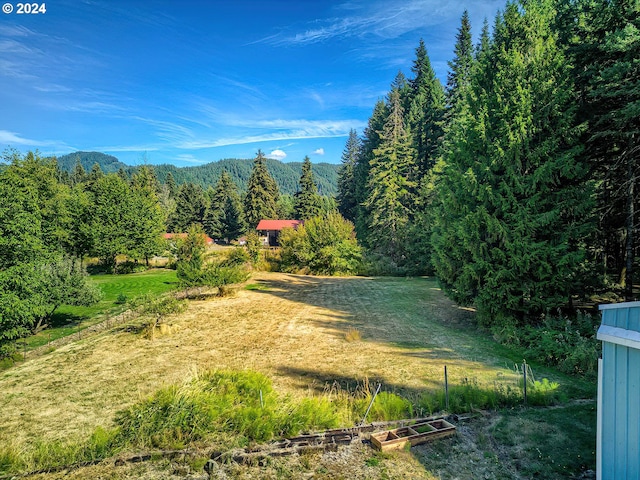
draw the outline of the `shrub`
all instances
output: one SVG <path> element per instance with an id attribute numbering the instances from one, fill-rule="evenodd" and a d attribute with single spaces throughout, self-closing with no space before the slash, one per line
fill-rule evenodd
<path id="1" fill-rule="evenodd" d="M 356 240 L 353 224 L 344 219 L 337 211 L 309 219 L 295 230 L 291 229 L 284 229 L 280 236 L 282 267 L 284 271 L 297 271 L 308 268 L 311 273 L 325 275 L 342 275 L 355 274 L 359 269 L 362 256 L 361 249 Z"/>

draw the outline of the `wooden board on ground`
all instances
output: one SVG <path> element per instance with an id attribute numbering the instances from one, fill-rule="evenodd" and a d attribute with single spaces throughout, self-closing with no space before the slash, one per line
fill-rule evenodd
<path id="1" fill-rule="evenodd" d="M 443 419 L 439 419 L 433 421 L 418 423 L 408 426 L 371 434 L 371 441 L 374 446 L 381 451 L 398 450 L 404 449 L 409 443 L 411 447 L 434 440 L 454 435 L 457 427 Z"/>

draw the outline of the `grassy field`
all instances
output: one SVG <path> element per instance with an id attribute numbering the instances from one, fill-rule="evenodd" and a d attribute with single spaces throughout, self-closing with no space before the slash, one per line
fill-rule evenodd
<path id="1" fill-rule="evenodd" d="M 0 445 L 9 445 L 16 451 L 32 448 L 40 441 L 86 439 L 97 426 L 113 427 L 115 414 L 168 385 L 179 383 L 196 372 L 215 369 L 254 370 L 270 377 L 276 391 L 293 399 L 355 390 L 380 382 L 384 391 L 397 393 L 417 403 L 425 392 L 442 392 L 444 365 L 448 367 L 450 386 L 474 385 L 478 392 L 492 392 L 504 388 L 518 388 L 514 364 L 523 362 L 520 354 L 500 346 L 471 327 L 473 312 L 459 307 L 447 300 L 432 279 L 356 278 L 331 278 L 259 273 L 234 297 L 192 301 L 186 313 L 168 319 L 167 333 L 150 339 L 123 327 L 79 341 L 0 373 Z M 489 412 L 465 405 L 475 416 L 459 425 L 458 435 L 452 439 L 390 455 L 375 453 L 368 445 L 356 445 L 336 453 L 283 459 L 262 467 L 226 466 L 230 478 L 497 478 L 568 478 L 594 466 L 595 434 L 594 385 L 533 365 L 536 378 L 546 377 L 557 383 L 566 403 L 548 408 L 523 408 L 519 406 Z M 64 473 L 64 478 L 180 478 L 189 470 L 168 462 L 117 467 L 111 462 Z M 428 414 L 428 405 L 421 404 L 419 414 Z"/>
<path id="2" fill-rule="evenodd" d="M 114 275 L 106 274 L 94 275 L 90 277 L 92 282 L 99 287 L 103 295 L 102 299 L 96 304 L 88 307 L 63 306 L 58 309 L 52 318 L 51 327 L 27 339 L 27 349 L 35 348 L 46 344 L 52 340 L 75 333 L 102 320 L 104 313 L 114 315 L 126 308 L 124 303 L 115 303 L 119 300 L 130 300 L 145 294 L 159 295 L 177 287 L 176 270 L 162 269 L 153 269 L 144 272 L 124 275 Z"/>

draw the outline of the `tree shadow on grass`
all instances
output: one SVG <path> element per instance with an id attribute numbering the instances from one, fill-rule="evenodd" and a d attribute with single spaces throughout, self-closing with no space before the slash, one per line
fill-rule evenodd
<path id="1" fill-rule="evenodd" d="M 91 317 L 84 315 L 78 315 L 67 313 L 54 313 L 48 323 L 48 328 L 52 328 L 71 327 L 80 325 L 84 321 L 85 321 Z"/>

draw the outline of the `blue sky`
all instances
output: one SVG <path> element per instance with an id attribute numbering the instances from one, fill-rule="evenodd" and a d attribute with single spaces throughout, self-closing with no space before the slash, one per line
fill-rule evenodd
<path id="1" fill-rule="evenodd" d="M 475 39 L 485 17 L 491 22 L 504 0 L 446 1 L 441 0 L 251 1 L 134 1 L 68 0 L 46 1 L 46 14 L 16 14 L 17 1 L 9 0 L 15 10 L 10 14 L 0 13 L 0 147 L 60 155 L 80 150 L 108 152 L 127 164 L 170 163 L 180 166 L 201 164 L 225 158 L 254 158 L 258 149 L 283 161 L 300 161 L 308 154 L 313 162 L 339 163 L 349 130 L 355 128 L 360 135 L 377 99 L 385 96 L 398 69 L 408 76 L 419 39 L 423 38 L 436 73 L 444 83 L 462 11 L 469 9 Z"/>

